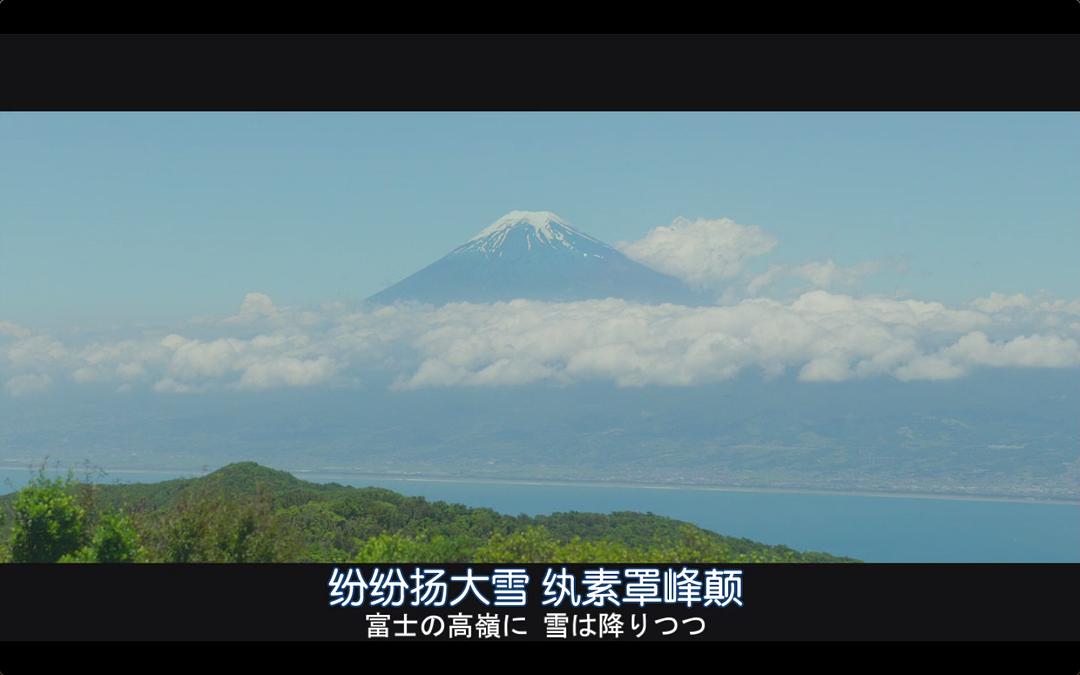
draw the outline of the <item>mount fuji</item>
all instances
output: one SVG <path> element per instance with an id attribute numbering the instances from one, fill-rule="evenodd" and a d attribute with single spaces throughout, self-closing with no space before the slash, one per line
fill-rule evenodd
<path id="1" fill-rule="evenodd" d="M 676 278 L 660 273 L 631 260 L 614 248 L 572 226 L 552 212 L 511 211 L 439 260 L 369 298 L 370 302 L 382 304 L 411 300 L 438 305 L 453 302 L 492 302 L 519 299 L 570 301 L 613 297 L 648 303 L 702 304 L 702 298 Z"/>

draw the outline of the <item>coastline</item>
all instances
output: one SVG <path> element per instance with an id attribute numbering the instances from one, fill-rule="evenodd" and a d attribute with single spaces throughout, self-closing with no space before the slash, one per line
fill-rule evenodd
<path id="1" fill-rule="evenodd" d="M 998 495 L 958 494 L 923 492 L 840 490 L 800 487 L 736 486 L 715 484 L 649 483 L 618 481 L 492 478 L 483 478 L 405 474 L 384 474 L 338 469 L 331 471 L 323 469 L 280 469 L 301 479 L 321 483 L 339 482 L 344 479 L 352 481 L 365 479 L 422 483 L 503 485 L 510 486 L 626 489 L 741 493 L 756 494 L 778 494 L 932 500 L 1080 506 L 1080 498 L 1073 500 L 1057 498 L 1017 497 Z M 212 471 L 173 469 L 122 469 L 100 468 L 106 479 L 111 475 L 153 474 L 177 478 L 192 478 L 206 475 Z M 29 467 L 17 465 L 0 466 L 0 472 L 29 471 Z"/>

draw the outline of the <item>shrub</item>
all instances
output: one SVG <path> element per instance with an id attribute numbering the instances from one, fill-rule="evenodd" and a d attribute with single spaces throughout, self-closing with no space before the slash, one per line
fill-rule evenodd
<path id="1" fill-rule="evenodd" d="M 122 514 L 110 513 L 101 517 L 89 544 L 74 553 L 63 556 L 59 561 L 66 562 L 128 563 L 146 561 L 146 550 L 142 546 L 137 532 L 130 518 Z"/>
<path id="2" fill-rule="evenodd" d="M 17 494 L 13 507 L 13 524 L 10 542 L 10 555 L 13 562 L 56 562 L 63 556 L 77 551 L 83 543 L 85 513 L 69 490 L 71 478 L 50 480 L 42 472 Z"/>

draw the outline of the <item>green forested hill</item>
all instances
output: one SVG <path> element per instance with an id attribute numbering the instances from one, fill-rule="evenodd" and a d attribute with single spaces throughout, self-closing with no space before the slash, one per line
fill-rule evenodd
<path id="1" fill-rule="evenodd" d="M 0 557 L 7 560 L 148 561 L 175 562 L 285 561 L 430 562 L 837 562 L 852 560 L 723 536 L 681 521 L 650 514 L 622 512 L 605 515 L 573 512 L 534 517 L 502 515 L 492 510 L 409 497 L 384 489 L 310 483 L 283 472 L 249 462 L 230 465 L 204 477 L 148 484 L 94 485 L 70 481 L 50 481 L 42 477 L 18 493 L 0 498 Z"/>

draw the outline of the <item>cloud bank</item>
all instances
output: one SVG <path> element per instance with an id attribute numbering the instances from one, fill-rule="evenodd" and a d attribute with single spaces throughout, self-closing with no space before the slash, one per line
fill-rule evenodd
<path id="1" fill-rule="evenodd" d="M 505 303 L 431 305 L 407 304 L 355 311 L 334 304 L 317 310 L 278 308 L 264 295 L 258 312 L 239 324 L 229 316 L 199 330 L 220 331 L 220 337 L 195 337 L 179 332 L 77 346 L 27 331 L 0 337 L 0 370 L 8 395 L 22 397 L 44 392 L 59 382 L 110 384 L 123 392 L 139 386 L 163 394 L 191 394 L 226 389 L 256 391 L 282 387 L 345 386 L 364 380 L 392 381 L 392 388 L 513 386 L 539 382 L 609 381 L 621 386 L 685 386 L 726 380 L 750 369 L 770 378 L 789 372 L 803 382 L 831 382 L 874 377 L 892 377 L 902 381 L 954 379 L 979 368 L 1070 368 L 1080 366 L 1080 303 L 1046 300 L 1012 306 L 1006 314 L 984 311 L 989 305 L 978 300 L 964 308 L 917 300 L 851 296 L 816 289 L 789 302 L 753 297 L 732 305 L 703 307 L 641 304 L 615 299 L 563 303 L 519 300 Z"/>
<path id="2" fill-rule="evenodd" d="M 750 369 L 770 378 L 787 373 L 806 383 L 885 377 L 905 381 L 954 379 L 981 368 L 1080 368 L 1080 301 L 999 292 L 957 308 L 931 301 L 855 295 L 846 291 L 882 266 L 874 261 L 843 268 L 831 260 L 794 265 L 773 265 L 757 276 L 749 274 L 748 261 L 773 251 L 778 241 L 756 226 L 745 226 L 728 219 L 679 219 L 669 226 L 655 228 L 639 241 L 618 245 L 625 255 L 700 288 L 724 292 L 724 303 L 713 306 L 648 305 L 615 299 L 569 302 L 514 301 L 489 304 L 456 303 L 440 307 L 408 303 L 355 310 L 334 302 L 315 308 L 280 307 L 266 293 L 248 292 L 234 315 L 196 320 L 184 327 L 115 340 L 67 341 L 0 319 L 0 378 L 9 397 L 30 397 L 62 384 L 110 386 L 121 393 L 141 389 L 165 395 L 196 394 L 218 390 L 257 391 L 286 387 L 347 386 L 374 380 L 397 389 L 510 386 L 542 382 L 610 381 L 620 386 L 688 386 L 726 380 Z M 792 280 L 808 287 L 792 299 L 765 297 L 774 288 Z"/>

